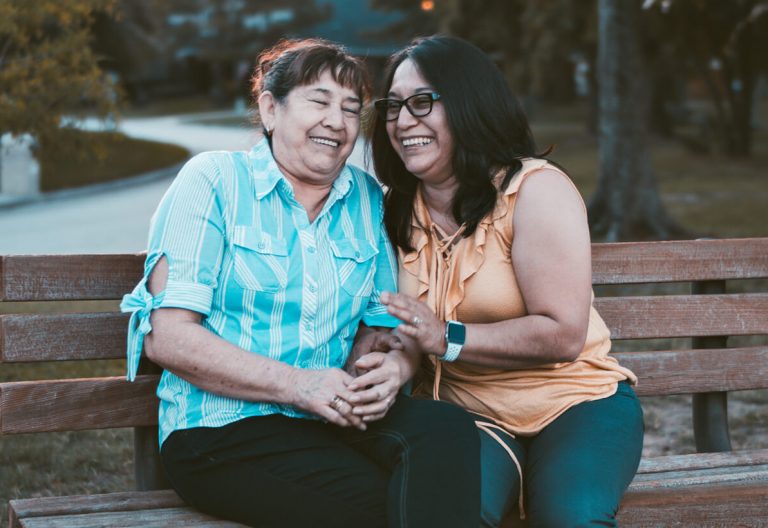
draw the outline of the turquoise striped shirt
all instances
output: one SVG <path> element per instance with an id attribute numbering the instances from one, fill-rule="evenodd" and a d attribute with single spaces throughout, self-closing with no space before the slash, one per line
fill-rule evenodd
<path id="1" fill-rule="evenodd" d="M 317 369 L 344 367 L 360 320 L 370 326 L 396 327 L 398 323 L 378 300 L 382 291 L 396 291 L 397 262 L 383 226 L 382 190 L 374 178 L 356 167 L 346 165 L 334 183 L 322 211 L 311 224 L 303 207 L 295 200 L 292 187 L 279 170 L 265 139 L 247 152 L 209 152 L 196 155 L 182 169 L 161 202 L 152 220 L 144 277 L 132 292 L 124 297 L 121 310 L 132 313 L 129 324 L 127 378 L 135 379 L 145 335 L 151 330 L 149 319 L 151 310 L 162 307 L 182 308 L 201 313 L 203 327 L 241 348 L 301 368 Z M 165 370 L 156 393 L 160 399 L 159 422 L 161 444 L 175 429 L 222 426 L 246 417 L 279 413 L 293 417 L 311 417 L 288 405 L 232 399 L 204 391 Z M 160 257 L 165 256 L 170 266 L 166 289 L 154 298 L 146 288 L 147 278 Z"/>

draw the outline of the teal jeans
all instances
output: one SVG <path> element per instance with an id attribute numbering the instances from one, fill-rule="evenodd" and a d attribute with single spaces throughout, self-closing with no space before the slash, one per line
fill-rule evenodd
<path id="1" fill-rule="evenodd" d="M 642 450 L 644 429 L 642 411 L 638 399 L 628 382 L 620 382 L 614 396 L 577 405 L 567 411 L 535 436 L 513 438 L 503 433 L 497 433 L 515 453 L 522 467 L 526 518 L 530 527 L 556 527 L 617 526 L 615 517 L 621 497 L 636 473 Z M 520 479 L 515 465 L 506 451 L 484 431 L 480 431 L 481 441 L 481 480 L 482 527 L 497 527 L 506 516 L 519 517 L 518 504 Z"/>

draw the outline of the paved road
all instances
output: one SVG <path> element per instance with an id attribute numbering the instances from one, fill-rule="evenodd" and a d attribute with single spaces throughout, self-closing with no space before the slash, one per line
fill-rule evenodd
<path id="1" fill-rule="evenodd" d="M 166 177 L 146 183 L 105 188 L 100 190 L 65 196 L 10 208 L 0 208 L 0 254 L 99 253 L 139 252 L 145 249 L 150 216 L 174 176 L 170 172 Z M 259 138 L 254 129 L 245 127 L 206 126 L 194 123 L 200 118 L 214 119 L 231 115 L 221 113 L 134 119 L 124 120 L 120 125 L 121 130 L 131 136 L 179 144 L 194 154 L 206 150 L 235 150 L 248 149 Z M 362 146 L 359 142 L 350 159 L 352 163 L 362 166 Z M 89 128 L 98 128 L 92 122 Z"/>

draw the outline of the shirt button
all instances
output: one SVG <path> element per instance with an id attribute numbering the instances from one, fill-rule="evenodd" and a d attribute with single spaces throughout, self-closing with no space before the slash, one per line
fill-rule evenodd
<path id="1" fill-rule="evenodd" d="M 317 287 L 314 285 L 310 285 L 309 288 L 310 292 L 315 293 L 317 291 Z"/>
<path id="2" fill-rule="evenodd" d="M 307 251 L 310 253 L 314 253 L 316 252 L 316 248 L 313 246 L 311 246 L 307 248 Z"/>
<path id="3" fill-rule="evenodd" d="M 356 252 L 354 254 L 355 258 L 359 258 L 361 255 L 362 254 L 358 251 L 354 251 Z"/>
<path id="4" fill-rule="evenodd" d="M 257 244 L 258 249 L 264 249 L 265 247 L 265 243 L 262 241 Z"/>

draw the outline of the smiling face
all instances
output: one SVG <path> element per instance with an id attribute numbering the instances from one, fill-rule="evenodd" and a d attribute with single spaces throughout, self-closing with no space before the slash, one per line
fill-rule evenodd
<path id="1" fill-rule="evenodd" d="M 403 105 L 397 119 L 386 123 L 386 129 L 392 146 L 402 159 L 406 169 L 427 184 L 437 185 L 454 182 L 452 163 L 454 143 L 442 101 L 435 101 L 429 114 L 422 117 L 413 117 Z M 404 60 L 397 68 L 387 97 L 402 100 L 415 94 L 434 92 L 434 88 L 425 80 L 412 60 Z"/>
<path id="2" fill-rule="evenodd" d="M 297 86 L 280 102 L 268 91 L 263 92 L 259 98 L 259 109 L 264 126 L 271 131 L 273 156 L 284 174 L 292 184 L 304 184 L 325 186 L 331 184 L 340 173 L 355 144 L 360 126 L 360 112 L 362 103 L 355 90 L 338 84 L 329 70 L 325 70 L 318 76 L 317 80 L 309 84 Z"/>

